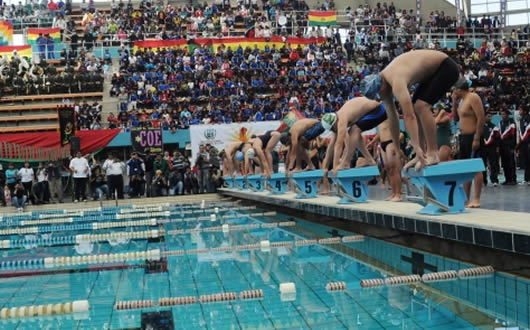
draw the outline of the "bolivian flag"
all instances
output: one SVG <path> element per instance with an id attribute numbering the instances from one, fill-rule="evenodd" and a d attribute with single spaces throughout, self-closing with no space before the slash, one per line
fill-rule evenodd
<path id="1" fill-rule="evenodd" d="M 134 54 L 139 50 L 147 50 L 151 48 L 152 50 L 156 51 L 159 49 L 182 49 L 187 50 L 188 46 L 187 41 L 184 39 L 165 40 L 153 39 L 148 39 L 141 41 L 134 41 Z"/>
<path id="2" fill-rule="evenodd" d="M 12 56 L 14 51 L 16 51 L 20 57 L 27 57 L 29 60 L 32 56 L 32 47 L 29 45 L 24 45 L 22 46 L 0 46 L 0 54 L 3 58 L 7 56 L 10 60 Z"/>
<path id="3" fill-rule="evenodd" d="M 332 26 L 336 25 L 336 11 L 309 11 L 309 26 Z"/>
<path id="4" fill-rule="evenodd" d="M 27 31 L 27 40 L 28 44 L 33 45 L 34 45 L 38 42 L 35 42 L 41 33 L 44 37 L 47 33 L 48 34 L 54 39 L 54 43 L 58 43 L 61 41 L 60 28 L 28 28 Z"/>
<path id="5" fill-rule="evenodd" d="M 0 45 L 7 45 L 12 44 L 13 40 L 13 25 L 8 21 L 0 21 Z"/>

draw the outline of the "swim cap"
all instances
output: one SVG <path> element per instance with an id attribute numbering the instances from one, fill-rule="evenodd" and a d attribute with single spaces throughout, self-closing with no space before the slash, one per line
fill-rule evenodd
<path id="1" fill-rule="evenodd" d="M 327 131 L 331 130 L 337 119 L 337 115 L 334 113 L 328 113 L 323 116 L 321 121 L 322 125 L 323 128 Z"/>
<path id="2" fill-rule="evenodd" d="M 251 148 L 247 150 L 246 155 L 249 159 L 253 159 L 255 156 L 255 150 L 252 148 Z"/>
<path id="3" fill-rule="evenodd" d="M 289 134 L 285 133 L 282 133 L 280 137 L 280 143 L 283 145 L 288 145 L 290 141 L 290 137 Z"/>
<path id="4" fill-rule="evenodd" d="M 361 82 L 360 87 L 361 93 L 366 97 L 372 99 L 374 99 L 378 93 L 380 89 L 382 84 L 382 80 L 379 74 L 373 74 L 366 76 Z"/>
<path id="5" fill-rule="evenodd" d="M 236 154 L 236 160 L 241 161 L 245 160 L 244 159 L 244 155 L 243 152 L 239 151 L 237 151 Z"/>

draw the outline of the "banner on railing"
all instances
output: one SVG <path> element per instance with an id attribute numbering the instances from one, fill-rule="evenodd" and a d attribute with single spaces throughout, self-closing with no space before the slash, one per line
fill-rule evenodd
<path id="1" fill-rule="evenodd" d="M 155 128 L 151 127 L 149 128 L 132 128 L 130 132 L 132 149 L 137 152 L 144 154 L 148 152 L 155 153 L 161 153 L 163 150 L 163 136 L 161 128 Z"/>
<path id="2" fill-rule="evenodd" d="M 309 19 L 309 26 L 335 26 L 337 23 L 337 15 L 336 11 L 309 11 L 308 17 Z"/>
<path id="3" fill-rule="evenodd" d="M 11 22 L 7 21 L 0 21 L 0 45 L 4 46 L 7 45 L 11 45 L 13 42 L 13 26 Z"/>
<path id="4" fill-rule="evenodd" d="M 37 40 L 39 36 L 44 37 L 49 36 L 54 39 L 54 43 L 58 43 L 61 42 L 61 37 L 60 28 L 28 28 L 27 31 L 27 43 L 31 45 L 33 45 L 37 44 Z"/>
<path id="5" fill-rule="evenodd" d="M 68 146 L 56 148 L 43 148 L 26 145 L 20 145 L 12 143 L 6 142 L 1 142 L 0 147 L 0 159 L 5 159 L 14 160 L 21 159 L 19 160 L 38 161 L 46 161 L 57 160 L 61 159 L 66 158 L 70 155 L 70 147 Z"/>
<path id="6" fill-rule="evenodd" d="M 15 51 L 19 56 L 24 57 L 28 57 L 26 58 L 31 59 L 32 55 L 32 49 L 30 45 L 25 45 L 21 46 L 0 46 L 0 56 L 9 58 L 10 60 L 13 55 Z"/>
<path id="7" fill-rule="evenodd" d="M 153 49 L 155 50 L 159 48 L 172 49 L 186 49 L 187 51 L 188 46 L 188 42 L 184 39 L 169 40 L 147 39 L 148 40 L 136 41 L 134 43 L 134 52 L 140 50 Z"/>
<path id="8" fill-rule="evenodd" d="M 151 39 L 134 42 L 134 51 L 150 49 L 156 50 L 159 49 L 185 49 L 193 52 L 198 47 L 208 47 L 214 51 L 220 46 L 229 47 L 234 51 L 240 46 L 243 48 L 249 47 L 253 49 L 256 47 L 262 50 L 268 45 L 271 49 L 275 45 L 278 49 L 284 46 L 293 48 L 302 47 L 312 44 L 323 44 L 327 39 L 323 37 L 317 38 L 282 37 L 260 38 L 232 37 L 234 38 L 198 38 L 187 41 L 183 39 L 171 40 L 163 40 Z"/>
<path id="9" fill-rule="evenodd" d="M 252 135 L 260 135 L 269 130 L 276 130 L 280 127 L 281 123 L 280 121 L 265 121 L 263 122 L 253 122 L 226 124 L 202 125 L 194 125 L 190 126 L 190 138 L 192 155 L 192 159 L 194 162 L 198 154 L 200 144 L 209 144 L 219 150 L 219 151 L 225 148 L 230 143 L 239 141 L 244 142 L 249 141 Z"/>
<path id="10" fill-rule="evenodd" d="M 61 147 L 70 143 L 72 137 L 75 136 L 76 129 L 75 124 L 75 109 L 71 106 L 62 106 L 57 109 L 58 113 L 58 117 L 60 130 L 60 141 Z"/>

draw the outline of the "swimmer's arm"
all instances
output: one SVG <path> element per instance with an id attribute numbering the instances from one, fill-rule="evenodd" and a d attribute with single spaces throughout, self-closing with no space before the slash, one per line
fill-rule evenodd
<path id="1" fill-rule="evenodd" d="M 335 140 L 336 138 L 334 133 L 333 135 L 327 149 L 326 154 L 324 159 L 323 164 L 324 173 L 327 173 L 329 166 L 332 160 L 334 149 L 335 144 Z"/>
<path id="2" fill-rule="evenodd" d="M 435 120 L 435 124 L 445 124 L 450 123 L 451 119 L 449 117 L 446 113 L 445 110 L 441 110 L 438 114 Z"/>
<path id="3" fill-rule="evenodd" d="M 255 148 L 255 151 L 260 161 L 260 166 L 262 170 L 262 173 L 270 173 L 268 166 L 269 166 L 268 162 L 266 158 L 262 148 Z"/>
<path id="4" fill-rule="evenodd" d="M 349 149 L 349 139 L 347 136 L 348 132 L 347 131 L 347 123 L 341 120 L 340 125 L 337 129 L 337 131 L 334 148 L 333 165 L 333 169 L 336 169 L 338 167 L 342 153 L 343 150 L 347 150 L 348 147 Z"/>
<path id="5" fill-rule="evenodd" d="M 456 123 L 457 122 L 459 121 L 458 106 L 458 98 L 454 92 L 452 94 L 452 109 L 453 119 Z"/>
<path id="6" fill-rule="evenodd" d="M 376 134 L 370 141 L 366 146 L 367 150 L 368 149 L 373 145 L 379 143 L 380 139 L 380 138 L 379 134 Z"/>
<path id="7" fill-rule="evenodd" d="M 399 117 L 392 98 L 392 94 L 386 94 L 382 96 L 382 100 L 385 106 L 386 111 L 389 122 L 389 126 L 392 136 L 392 140 L 395 145 L 399 145 L 399 138 L 400 130 L 399 121 Z"/>
<path id="8" fill-rule="evenodd" d="M 226 153 L 225 158 L 226 162 L 226 166 L 225 164 L 223 164 L 226 170 L 227 173 L 228 171 L 228 175 L 232 176 L 233 174 L 233 161 L 231 156 L 230 153 Z"/>
<path id="9" fill-rule="evenodd" d="M 400 84 L 393 88 L 393 92 L 400 104 L 403 110 L 403 117 L 406 129 L 409 133 L 414 150 L 422 150 L 419 141 L 419 131 L 417 121 L 412 102 L 409 91 L 408 90 L 406 84 Z M 392 138 L 393 142 L 396 146 L 399 146 L 399 119 L 395 110 L 391 111 L 387 110 L 387 115 L 392 116 L 391 125 Z M 387 106 L 386 101 L 384 106 Z M 391 109 L 394 109 L 393 105 Z"/>
<path id="10" fill-rule="evenodd" d="M 482 133 L 485 121 L 484 111 L 482 102 L 479 96 L 475 94 L 472 96 L 474 96 L 471 100 L 471 105 L 477 119 L 476 126 L 476 128 L 474 138 L 475 141 L 479 141 L 482 137 Z"/>
<path id="11" fill-rule="evenodd" d="M 295 161 L 296 156 L 293 156 L 297 154 L 297 150 L 299 141 L 299 134 L 297 134 L 293 133 L 291 137 L 291 144 L 290 146 L 288 156 L 289 154 L 289 161 L 288 166 L 289 164 L 288 170 L 290 170 L 293 168 Z M 290 153 L 292 152 L 293 154 Z"/>

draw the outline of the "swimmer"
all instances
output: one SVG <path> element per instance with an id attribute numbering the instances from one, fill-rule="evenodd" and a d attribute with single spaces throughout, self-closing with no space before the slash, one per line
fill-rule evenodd
<path id="1" fill-rule="evenodd" d="M 272 150 L 274 149 L 280 140 L 281 132 L 269 130 L 262 135 L 258 136 L 254 139 L 253 145 L 254 153 L 258 156 L 260 164 L 262 165 L 262 169 L 266 177 L 270 179 L 271 174 L 273 170 Z"/>
<path id="2" fill-rule="evenodd" d="M 479 95 L 468 90 L 469 86 L 467 81 L 463 78 L 456 83 L 452 98 L 454 118 L 454 120 L 460 122 L 460 159 L 480 158 L 483 146 L 482 139 L 482 131 L 485 123 L 484 112 L 482 101 Z M 464 184 L 464 188 L 469 202 L 465 204 L 467 208 L 480 208 L 480 198 L 483 180 L 483 172 L 477 172 L 474 179 L 474 195 L 471 200 L 471 181 Z"/>
<path id="3" fill-rule="evenodd" d="M 403 110 L 403 115 L 406 129 L 410 135 L 416 157 L 405 165 L 405 169 L 415 165 L 417 170 L 425 166 L 432 165 L 439 163 L 438 149 L 436 144 L 435 121 L 431 113 L 432 106 L 456 83 L 460 76 L 458 64 L 444 53 L 432 50 L 415 50 L 403 54 L 397 57 L 380 73 L 367 76 L 361 83 L 361 91 L 367 98 L 374 98 L 379 94 L 386 107 L 387 114 L 390 121 L 393 142 L 397 145 L 399 144 L 399 120 L 393 99 L 395 95 Z M 419 84 L 411 100 L 409 87 L 414 84 Z M 426 154 L 422 147 L 426 143 Z"/>
<path id="4" fill-rule="evenodd" d="M 345 103 L 337 113 L 325 114 L 322 120 L 325 130 L 331 130 L 334 134 L 329 145 L 324 164 L 324 171 L 329 166 L 329 162 L 333 159 L 332 173 L 335 177 L 338 170 L 349 168 L 355 151 L 359 149 L 362 156 L 366 159 L 365 166 L 377 165 L 372 156 L 368 151 L 363 141 L 362 132 L 374 128 L 387 118 L 385 107 L 382 103 L 371 100 L 365 97 L 357 97 Z"/>
<path id="5" fill-rule="evenodd" d="M 234 172 L 238 170 L 240 166 L 240 162 L 244 160 L 244 155 L 242 151 L 247 142 L 241 142 L 233 142 L 226 146 L 222 152 L 223 167 L 225 170 L 226 175 L 234 177 Z"/>
<path id="6" fill-rule="evenodd" d="M 320 120 L 315 119 L 301 119 L 294 123 L 290 130 L 290 143 L 288 162 L 287 170 L 291 170 L 295 172 L 301 171 L 303 162 L 307 164 L 307 170 L 311 170 L 314 169 L 313 163 L 311 162 L 307 151 L 310 147 L 310 142 L 312 141 L 322 134 L 325 130 Z M 296 166 L 294 170 L 292 166 Z"/>
<path id="7" fill-rule="evenodd" d="M 445 109 L 443 104 L 437 104 L 433 109 L 433 115 L 435 119 L 436 129 L 436 137 L 440 161 L 443 162 L 451 160 L 451 155 L 452 151 L 451 146 L 452 135 L 451 130 L 451 118 Z"/>
<path id="8" fill-rule="evenodd" d="M 400 151 L 399 146 L 395 145 L 392 140 L 392 135 L 390 129 L 390 124 L 388 120 L 386 120 L 378 126 L 378 138 L 374 139 L 369 145 L 378 141 L 380 141 L 381 150 L 380 150 L 383 161 L 384 168 L 386 172 L 392 193 L 392 194 L 387 200 L 395 202 L 401 201 L 401 195 L 402 189 L 401 180 L 401 170 L 403 165 L 402 154 Z"/>

